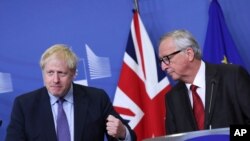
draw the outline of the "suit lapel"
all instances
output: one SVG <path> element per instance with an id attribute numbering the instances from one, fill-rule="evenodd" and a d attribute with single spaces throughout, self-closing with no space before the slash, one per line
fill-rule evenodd
<path id="1" fill-rule="evenodd" d="M 83 136 L 82 132 L 83 133 L 84 133 L 83 131 L 86 123 L 87 115 L 88 103 L 87 96 L 82 89 L 83 88 L 78 87 L 75 85 L 73 85 L 74 104 L 74 137 L 75 141 L 79 141 L 82 140 Z"/>
<path id="2" fill-rule="evenodd" d="M 194 129 L 198 128 L 196 126 L 196 122 L 194 117 L 192 108 L 190 100 L 188 93 L 187 87 L 186 87 L 185 83 L 181 82 L 180 81 L 180 85 L 179 92 L 176 92 L 181 94 L 178 99 L 181 99 L 180 103 L 183 103 L 182 107 L 182 111 L 178 111 L 181 112 L 186 113 L 183 115 L 187 115 L 184 117 L 186 118 L 185 123 L 182 123 L 186 125 L 184 126 L 191 126 L 190 128 Z M 183 108 L 183 107 L 187 107 L 188 108 Z"/>
<path id="3" fill-rule="evenodd" d="M 56 133 L 55 128 L 53 117 L 52 111 L 51 110 L 50 99 L 49 97 L 46 89 L 43 89 L 41 95 L 40 103 L 40 107 L 41 115 L 44 115 L 42 116 L 41 117 L 41 118 L 39 122 L 41 123 L 42 127 L 42 131 L 45 135 L 46 136 L 42 138 L 46 138 L 45 140 L 53 141 L 57 141 Z"/>
<path id="4" fill-rule="evenodd" d="M 216 99 L 216 93 L 218 90 L 218 84 L 219 80 L 216 74 L 217 74 L 217 70 L 215 65 L 213 65 L 206 63 L 206 91 L 205 114 L 205 128 L 211 128 L 209 127 L 211 124 L 211 120 L 213 113 L 214 108 Z"/>

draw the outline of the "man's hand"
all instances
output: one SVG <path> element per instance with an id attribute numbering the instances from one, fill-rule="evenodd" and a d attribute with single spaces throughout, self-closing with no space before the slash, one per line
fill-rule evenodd
<path id="1" fill-rule="evenodd" d="M 107 133 L 111 136 L 116 138 L 120 138 L 124 139 L 126 135 L 126 129 L 122 122 L 117 118 L 112 115 L 110 115 L 107 117 L 106 130 L 107 128 Z"/>

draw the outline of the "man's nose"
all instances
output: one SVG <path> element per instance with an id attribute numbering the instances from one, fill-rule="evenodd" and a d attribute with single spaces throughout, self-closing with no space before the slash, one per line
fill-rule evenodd
<path id="1" fill-rule="evenodd" d="M 53 77 L 53 82 L 55 82 L 55 83 L 59 81 L 59 79 L 60 79 L 58 74 L 56 72 Z"/>
<path id="2" fill-rule="evenodd" d="M 164 71 L 169 68 L 169 65 L 168 65 L 163 62 L 161 62 L 161 69 Z"/>

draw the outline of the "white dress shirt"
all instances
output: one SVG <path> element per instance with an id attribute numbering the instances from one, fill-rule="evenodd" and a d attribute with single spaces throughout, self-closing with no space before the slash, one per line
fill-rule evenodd
<path id="1" fill-rule="evenodd" d="M 72 84 L 71 87 L 69 91 L 64 98 L 66 100 L 63 103 L 63 107 L 66 115 L 69 126 L 71 141 L 74 141 L 74 115 L 73 98 L 73 93 Z M 57 119 L 58 107 L 57 100 L 60 98 L 53 96 L 53 95 L 49 93 L 51 106 L 54 120 L 55 128 L 56 130 L 57 124 Z"/>
<path id="2" fill-rule="evenodd" d="M 205 75 L 205 64 L 202 60 L 201 63 L 201 65 L 197 73 L 193 82 L 193 86 L 194 85 L 198 86 L 197 91 L 197 92 L 201 99 L 204 107 L 205 109 L 205 94 L 206 90 L 205 81 L 206 80 Z M 193 102 L 192 93 L 190 89 L 191 84 L 187 83 L 186 84 L 188 91 L 191 104 L 192 108 L 193 106 Z"/>

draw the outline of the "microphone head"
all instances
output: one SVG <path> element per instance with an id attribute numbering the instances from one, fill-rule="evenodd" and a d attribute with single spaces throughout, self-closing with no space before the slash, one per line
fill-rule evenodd
<path id="1" fill-rule="evenodd" d="M 216 84 L 217 80 L 216 82 L 216 79 L 213 79 L 209 82 L 212 84 Z"/>

